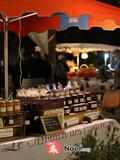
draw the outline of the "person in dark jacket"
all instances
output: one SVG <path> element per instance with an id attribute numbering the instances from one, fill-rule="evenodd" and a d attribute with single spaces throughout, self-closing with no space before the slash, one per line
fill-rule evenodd
<path id="1" fill-rule="evenodd" d="M 61 55 L 58 56 L 58 59 L 55 70 L 55 83 L 56 83 L 60 82 L 64 88 L 67 84 L 68 80 L 67 75 L 68 70 L 69 72 L 69 68 L 66 62 L 65 56 L 61 54 Z"/>
<path id="2" fill-rule="evenodd" d="M 120 89 L 120 50 L 118 49 L 117 49 L 113 51 L 114 57 L 115 55 L 116 63 L 114 72 L 115 76 L 114 88 L 116 89 Z"/>

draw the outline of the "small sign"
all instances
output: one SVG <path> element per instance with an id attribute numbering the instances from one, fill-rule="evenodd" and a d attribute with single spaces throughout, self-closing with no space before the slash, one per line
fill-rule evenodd
<path id="1" fill-rule="evenodd" d="M 55 114 L 51 115 L 40 116 L 41 121 L 45 132 L 45 134 L 50 134 L 54 133 L 63 132 L 62 124 L 61 123 L 59 119 L 59 116 Z"/>
<path id="2" fill-rule="evenodd" d="M 78 17 L 70 17 L 69 19 L 69 23 L 78 23 L 79 21 Z"/>

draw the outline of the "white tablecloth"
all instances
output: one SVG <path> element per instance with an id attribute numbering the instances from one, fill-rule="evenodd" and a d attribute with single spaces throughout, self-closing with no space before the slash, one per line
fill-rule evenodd
<path id="1" fill-rule="evenodd" d="M 79 125 L 66 129 L 64 134 L 60 133 L 59 133 L 52 135 L 46 136 L 32 137 L 19 140 L 12 141 L 1 143 L 0 144 L 0 160 L 55 160 L 63 160 L 68 157 L 68 152 L 65 152 L 64 149 L 64 145 L 75 145 L 75 143 L 79 143 L 80 144 L 83 137 L 92 129 L 92 130 L 97 129 L 98 131 L 98 136 L 99 138 L 103 138 L 105 137 L 107 128 L 109 125 L 113 127 L 118 127 L 119 129 L 117 132 L 118 137 L 120 134 L 120 125 L 115 120 L 111 119 L 104 119 L 102 120 L 98 120 L 88 124 L 85 124 Z M 61 144 L 62 148 L 61 152 L 54 157 L 50 157 L 45 148 L 45 144 L 52 141 L 52 140 L 57 141 Z"/>

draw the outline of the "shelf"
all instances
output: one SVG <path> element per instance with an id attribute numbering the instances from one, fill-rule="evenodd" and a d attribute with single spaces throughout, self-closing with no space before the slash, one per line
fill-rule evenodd
<path id="1" fill-rule="evenodd" d="M 8 143 L 12 141 L 18 140 L 22 140 L 27 137 L 23 136 L 11 136 L 13 137 L 0 138 L 0 143 L 3 143 L 8 142 Z"/>
<path id="2" fill-rule="evenodd" d="M 4 114 L 0 114 L 0 117 L 6 117 L 19 115 L 23 115 L 25 113 L 23 112 L 12 112 L 14 113 Z"/>
<path id="3" fill-rule="evenodd" d="M 13 125 L 9 126 L 5 126 L 1 128 L 0 129 L 2 129 L 13 128 L 24 127 L 24 124 L 20 124 L 22 125 L 15 125 L 11 126 Z"/>
<path id="4" fill-rule="evenodd" d="M 83 115 L 89 113 L 99 111 L 101 110 L 98 108 L 95 109 L 83 111 L 76 113 L 70 113 L 69 115 L 65 115 L 64 117 L 65 121 L 66 119 L 70 119 L 71 117 L 75 117 L 82 116 L 80 117 L 85 116 Z"/>
<path id="5" fill-rule="evenodd" d="M 25 135 L 25 123 L 24 125 L 25 116 L 24 112 L 20 111 L 21 112 L 13 112 L 8 114 L 4 114 L 0 115 L 0 142 L 2 141 L 6 141 L 7 139 L 11 139 L 12 137 L 23 136 Z M 7 125 L 10 124 L 12 125 Z"/>

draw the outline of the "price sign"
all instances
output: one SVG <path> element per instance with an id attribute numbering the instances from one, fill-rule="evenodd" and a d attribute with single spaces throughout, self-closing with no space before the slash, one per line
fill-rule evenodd
<path id="1" fill-rule="evenodd" d="M 62 125 L 59 119 L 59 116 L 55 114 L 54 115 L 50 115 L 40 116 L 40 117 L 44 130 L 46 134 L 50 134 L 59 132 L 63 132 L 63 130 Z"/>

